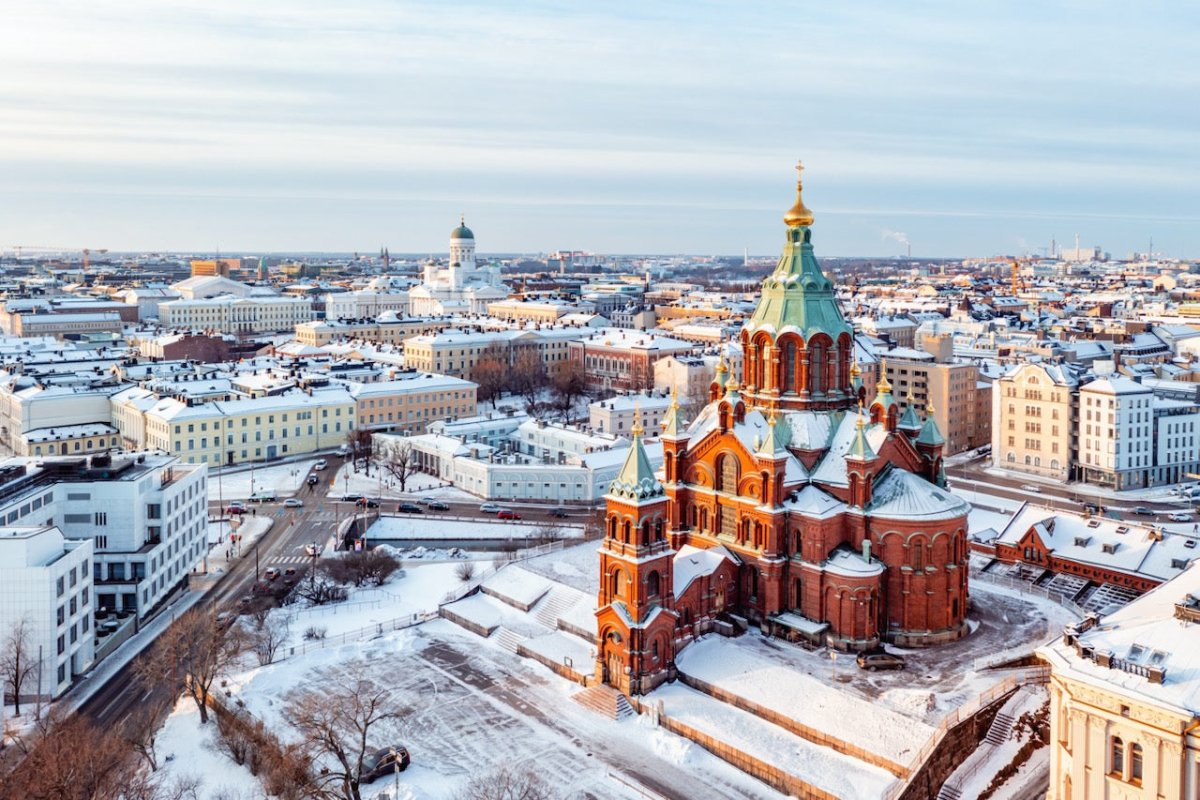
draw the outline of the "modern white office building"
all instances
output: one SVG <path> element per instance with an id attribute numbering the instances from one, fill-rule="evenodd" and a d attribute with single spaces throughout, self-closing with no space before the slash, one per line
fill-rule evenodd
<path id="1" fill-rule="evenodd" d="M 28 683 L 22 687 L 22 701 L 30 700 L 39 693 L 44 697 L 55 697 L 69 687 L 74 677 L 89 668 L 94 659 L 95 636 L 92 629 L 93 593 L 92 580 L 93 544 L 90 539 L 67 539 L 59 528 L 52 525 L 0 525 L 0 641 L 7 640 L 16 626 L 24 624 L 26 652 L 31 664 L 41 660 Z M 37 491 L 40 502 L 37 515 L 45 516 L 49 513 L 46 498 L 53 491 L 41 486 Z"/>

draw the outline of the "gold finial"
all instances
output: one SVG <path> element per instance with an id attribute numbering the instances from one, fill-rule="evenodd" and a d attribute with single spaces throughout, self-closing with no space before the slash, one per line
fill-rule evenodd
<path id="1" fill-rule="evenodd" d="M 784 220 L 788 227 L 811 226 L 814 220 L 813 212 L 805 206 L 802 197 L 802 183 L 801 174 L 804 168 L 802 162 L 798 161 L 796 166 L 797 176 L 797 198 L 795 204 L 785 213 Z"/>
<path id="2" fill-rule="evenodd" d="M 768 419 L 768 425 L 772 427 L 777 426 L 777 418 L 776 413 L 774 408 L 772 406 Z"/>
<path id="3" fill-rule="evenodd" d="M 673 384 L 672 388 L 671 397 L 671 403 L 669 407 L 670 410 L 676 410 L 679 408 L 678 397 L 678 388 L 677 384 Z"/>
<path id="4" fill-rule="evenodd" d="M 716 369 L 717 375 L 722 375 L 728 371 L 728 369 L 725 360 L 725 355 L 722 349 Z M 720 382 L 719 378 L 717 382 Z"/>
<path id="5" fill-rule="evenodd" d="M 857 419 L 856 426 L 860 431 L 865 427 L 864 410 L 863 402 L 862 404 L 861 400 L 858 404 Z"/>
<path id="6" fill-rule="evenodd" d="M 934 404 L 933 406 L 932 401 L 929 401 L 926 406 L 926 412 L 928 417 L 934 415 L 935 411 Z"/>
<path id="7" fill-rule="evenodd" d="M 910 387 L 907 393 L 906 398 L 906 403 L 910 406 L 914 404 L 915 399 L 913 395 L 911 387 Z"/>
<path id="8" fill-rule="evenodd" d="M 856 359 L 852 364 L 850 371 L 850 374 L 852 378 L 860 377 L 862 372 Z"/>
<path id="9" fill-rule="evenodd" d="M 635 402 L 634 413 L 634 422 L 631 431 L 632 435 L 636 438 L 640 437 L 645 432 L 641 422 L 640 408 L 640 404 Z"/>
<path id="10" fill-rule="evenodd" d="M 465 213 L 460 213 L 460 226 L 464 226 L 465 228 Z"/>
<path id="11" fill-rule="evenodd" d="M 891 393 L 892 387 L 886 376 L 887 368 L 886 357 L 881 359 L 880 376 L 876 387 L 878 392 L 882 393 L 884 392 Z"/>

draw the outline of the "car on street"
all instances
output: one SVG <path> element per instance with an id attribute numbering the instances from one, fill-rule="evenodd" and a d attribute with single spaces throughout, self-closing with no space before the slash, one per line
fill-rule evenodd
<path id="1" fill-rule="evenodd" d="M 298 498 L 288 498 L 283 503 L 284 507 L 289 508 L 302 508 L 304 504 L 302 500 Z"/>
<path id="2" fill-rule="evenodd" d="M 343 444 L 339 447 L 337 451 L 337 455 L 344 458 L 350 455 L 351 450 L 348 445 Z"/>
<path id="3" fill-rule="evenodd" d="M 319 482 L 319 477 L 314 474 L 310 474 L 307 478 L 307 485 L 315 485 Z"/>
<path id="4" fill-rule="evenodd" d="M 1100 513 L 1102 509 L 1100 505 L 1094 503 L 1086 502 L 1082 504 L 1086 512 L 1095 514 Z"/>
<path id="5" fill-rule="evenodd" d="M 503 508 L 497 513 L 497 519 L 512 520 L 520 520 L 521 516 L 519 513 L 511 509 Z"/>
<path id="6" fill-rule="evenodd" d="M 322 551 L 323 547 L 321 545 L 314 543 L 304 545 L 304 551 L 307 556 L 312 557 L 319 555 Z"/>
<path id="7" fill-rule="evenodd" d="M 328 467 L 328 463 L 326 459 L 320 459 L 313 465 L 313 469 L 320 471 L 324 470 Z"/>
<path id="8" fill-rule="evenodd" d="M 502 507 L 498 504 L 490 502 L 485 502 L 479 506 L 479 513 L 494 514 L 502 510 Z"/>
<path id="9" fill-rule="evenodd" d="M 357 505 L 369 508 L 379 508 L 379 500 L 372 498 L 360 497 L 356 502 Z"/>
<path id="10" fill-rule="evenodd" d="M 296 572 L 295 568 L 289 567 L 284 570 L 284 577 L 286 578 L 295 576 Z"/>
<path id="11" fill-rule="evenodd" d="M 341 497 L 343 502 L 358 503 L 365 500 L 365 496 L 358 494 L 346 494 Z"/>
<path id="12" fill-rule="evenodd" d="M 274 567 L 266 569 L 263 575 L 265 580 L 269 581 L 273 581 L 277 579 L 280 575 L 280 570 Z"/>
<path id="13" fill-rule="evenodd" d="M 859 667 L 867 671 L 902 669 L 904 668 L 904 660 L 898 656 L 885 652 L 871 652 L 858 654 L 856 661 Z"/>
<path id="14" fill-rule="evenodd" d="M 445 511 L 449 510 L 450 506 L 442 501 L 434 500 L 426 504 L 428 508 L 432 510 Z"/>
<path id="15" fill-rule="evenodd" d="M 378 779 L 394 775 L 397 770 L 404 771 L 411 763 L 410 755 L 405 747 L 399 745 L 377 750 L 364 756 L 361 775 L 361 782 L 371 783 Z"/>
<path id="16" fill-rule="evenodd" d="M 549 511 L 549 516 L 560 519 L 565 518 L 569 516 L 567 512 L 560 508 L 556 508 Z"/>
<path id="17" fill-rule="evenodd" d="M 1152 516 L 1156 513 L 1149 508 L 1144 506 L 1138 506 L 1133 509 L 1133 513 L 1137 515 L 1148 516 Z"/>
<path id="18" fill-rule="evenodd" d="M 1168 515 L 1168 517 L 1171 521 L 1182 522 L 1187 522 L 1191 521 L 1191 515 L 1184 512 L 1173 512 Z"/>
<path id="19" fill-rule="evenodd" d="M 226 514 L 242 514 L 246 513 L 246 508 L 242 502 L 231 502 L 226 510 Z"/>
<path id="20" fill-rule="evenodd" d="M 419 514 L 423 513 L 423 509 L 418 504 L 410 502 L 402 502 L 397 505 L 397 512 L 402 513 Z"/>
<path id="21" fill-rule="evenodd" d="M 1024 484 L 1019 487 L 1023 490 L 1036 493 L 1041 493 L 1041 487 L 1037 485 L 1031 484 Z"/>

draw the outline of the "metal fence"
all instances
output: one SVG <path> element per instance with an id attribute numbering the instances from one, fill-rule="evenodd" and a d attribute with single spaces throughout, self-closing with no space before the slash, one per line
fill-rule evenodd
<path id="1" fill-rule="evenodd" d="M 301 645 L 289 647 L 286 652 L 277 656 L 275 660 L 279 661 L 330 647 L 372 639 L 390 632 L 399 631 L 436 618 L 438 614 L 431 612 L 422 612 L 367 626 L 330 637 L 310 640 Z"/>
<path id="2" fill-rule="evenodd" d="M 1025 581 L 1005 576 L 992 575 L 978 571 L 970 576 L 970 581 L 979 581 L 1012 589 L 1024 595 L 1046 599 L 1059 605 L 1076 614 L 1082 619 L 1091 612 L 1065 595 L 1037 586 Z"/>

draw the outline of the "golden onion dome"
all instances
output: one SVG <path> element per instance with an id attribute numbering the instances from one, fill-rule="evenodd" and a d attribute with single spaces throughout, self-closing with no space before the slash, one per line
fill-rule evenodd
<path id="1" fill-rule="evenodd" d="M 814 220 L 813 212 L 805 206 L 802 197 L 802 184 L 801 175 L 803 168 L 802 162 L 798 162 L 796 168 L 798 176 L 797 183 L 797 196 L 795 204 L 785 213 L 784 220 L 787 227 L 811 226 Z"/>

